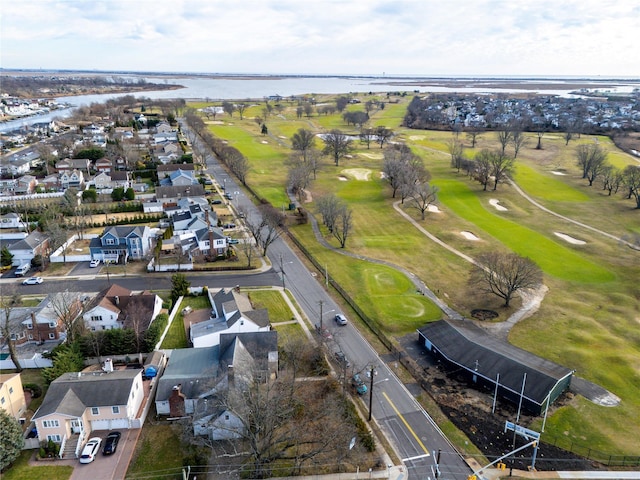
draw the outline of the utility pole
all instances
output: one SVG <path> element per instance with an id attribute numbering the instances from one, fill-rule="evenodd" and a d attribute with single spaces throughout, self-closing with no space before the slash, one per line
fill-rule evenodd
<path id="1" fill-rule="evenodd" d="M 320 323 L 319 321 L 320 328 L 320 332 L 322 332 L 323 326 L 323 306 L 324 302 L 325 301 L 321 300 L 317 303 L 319 303 L 320 313 Z"/>
<path id="2" fill-rule="evenodd" d="M 282 279 L 282 285 L 283 291 L 285 288 L 285 273 L 283 267 L 283 257 L 281 253 L 280 255 L 280 263 Z"/>
<path id="3" fill-rule="evenodd" d="M 374 382 L 374 376 L 375 368 L 372 364 L 370 371 L 370 375 L 369 402 L 369 408 L 368 421 L 371 421 L 372 417 L 372 397 Z"/>

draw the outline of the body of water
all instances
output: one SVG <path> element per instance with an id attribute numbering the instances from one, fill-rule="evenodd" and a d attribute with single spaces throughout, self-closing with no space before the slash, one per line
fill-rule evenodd
<path id="1" fill-rule="evenodd" d="M 179 84 L 185 88 L 173 90 L 138 92 L 132 93 L 137 97 L 147 97 L 153 99 L 207 99 L 213 101 L 229 99 L 251 99 L 260 100 L 270 96 L 278 95 L 285 97 L 309 94 L 352 94 L 372 92 L 391 92 L 400 91 L 425 93 L 430 92 L 489 93 L 538 93 L 549 95 L 571 96 L 570 92 L 575 89 L 575 83 L 587 83 L 587 81 L 556 79 L 539 80 L 533 79 L 465 79 L 469 82 L 451 86 L 447 86 L 447 79 L 372 77 L 219 77 L 198 76 L 159 75 L 144 77 L 146 81 L 154 83 Z M 54 111 L 46 114 L 11 121 L 0 124 L 0 132 L 5 132 L 38 122 L 47 122 L 57 117 L 63 118 L 69 116 L 72 109 Z M 60 97 L 58 102 L 71 104 L 75 107 L 97 103 L 122 96 L 124 94 L 103 94 L 68 97 Z M 631 91 L 638 83 L 615 80 L 608 81 L 598 81 L 598 86 L 601 90 L 622 91 Z M 489 86 L 493 82 L 508 83 L 510 88 L 493 88 Z M 551 84 L 555 87 L 549 90 L 539 88 L 539 84 Z M 429 83 L 429 85 L 415 86 L 416 82 Z M 484 85 L 476 85 L 479 80 Z"/>

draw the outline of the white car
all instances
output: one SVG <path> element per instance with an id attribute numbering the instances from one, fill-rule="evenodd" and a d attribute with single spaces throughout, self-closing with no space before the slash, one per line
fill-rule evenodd
<path id="1" fill-rule="evenodd" d="M 336 323 L 341 326 L 346 326 L 348 322 L 347 321 L 346 317 L 342 314 L 336 314 L 335 319 Z"/>
<path id="2" fill-rule="evenodd" d="M 84 447 L 79 458 L 79 462 L 83 464 L 90 463 L 95 460 L 97 454 L 100 448 L 100 445 L 102 441 L 100 437 L 94 437 L 89 439 L 89 440 Z"/>
<path id="3" fill-rule="evenodd" d="M 43 283 L 43 278 L 41 277 L 30 277 L 24 280 L 23 279 L 22 285 L 35 285 Z"/>
<path id="4" fill-rule="evenodd" d="M 92 268 L 98 267 L 100 263 L 100 261 L 99 259 L 95 259 L 90 261 L 90 265 L 88 265 Z"/>

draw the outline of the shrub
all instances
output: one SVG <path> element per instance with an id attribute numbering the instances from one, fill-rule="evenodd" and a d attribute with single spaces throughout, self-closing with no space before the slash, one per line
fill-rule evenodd
<path id="1" fill-rule="evenodd" d="M 42 390 L 41 386 L 33 383 L 28 383 L 23 385 L 24 390 L 28 390 L 31 392 L 32 398 L 38 398 L 43 395 L 42 394 Z"/>

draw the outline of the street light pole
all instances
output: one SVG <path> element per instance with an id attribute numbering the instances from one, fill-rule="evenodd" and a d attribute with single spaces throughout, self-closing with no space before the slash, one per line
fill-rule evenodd
<path id="1" fill-rule="evenodd" d="M 285 288 L 285 273 L 283 267 L 283 257 L 281 253 L 280 255 L 280 263 L 282 279 L 282 285 L 283 291 Z"/>
<path id="2" fill-rule="evenodd" d="M 369 399 L 369 408 L 368 421 L 371 421 L 372 417 L 372 395 L 374 383 L 374 376 L 375 368 L 372 364 L 370 371 L 370 383 L 369 394 L 370 392 Z"/>

